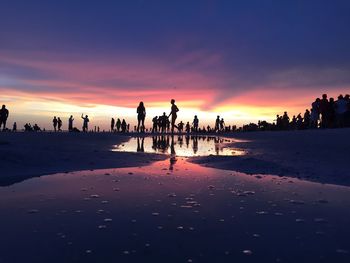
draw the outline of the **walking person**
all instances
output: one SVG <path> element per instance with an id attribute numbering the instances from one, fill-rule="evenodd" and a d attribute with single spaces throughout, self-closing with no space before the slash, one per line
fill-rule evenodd
<path id="1" fill-rule="evenodd" d="M 177 113 L 179 110 L 177 106 L 175 105 L 175 101 L 173 98 L 171 101 L 171 111 L 168 117 L 168 119 L 171 115 L 172 116 L 171 121 L 171 130 L 172 134 L 174 131 L 174 127 L 178 128 L 175 124 L 177 117 Z"/>

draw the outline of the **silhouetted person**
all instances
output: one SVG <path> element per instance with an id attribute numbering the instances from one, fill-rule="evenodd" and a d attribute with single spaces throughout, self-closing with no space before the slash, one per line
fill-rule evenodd
<path id="1" fill-rule="evenodd" d="M 52 121 L 53 123 L 54 130 L 56 133 L 57 129 L 58 120 L 55 115 Z"/>
<path id="2" fill-rule="evenodd" d="M 60 117 L 57 118 L 57 123 L 58 131 L 61 131 L 62 123 L 62 119 L 61 121 Z"/>
<path id="3" fill-rule="evenodd" d="M 347 107 L 348 107 L 347 103 L 343 96 L 344 95 L 340 95 L 339 94 L 338 99 L 335 103 L 336 118 L 337 120 L 337 126 L 342 128 L 343 127 L 345 126 L 345 115 L 347 111 Z"/>
<path id="4" fill-rule="evenodd" d="M 73 123 L 74 119 L 72 115 L 71 115 L 69 119 L 68 120 L 68 129 L 70 132 L 73 131 Z"/>
<path id="5" fill-rule="evenodd" d="M 335 109 L 336 107 L 335 103 L 334 98 L 330 98 L 329 100 L 328 111 L 328 128 L 333 128 L 335 127 L 336 119 L 336 113 Z"/>
<path id="6" fill-rule="evenodd" d="M 121 121 L 118 117 L 116 124 L 117 132 L 120 132 L 121 126 Z"/>
<path id="7" fill-rule="evenodd" d="M 183 132 L 184 124 L 181 120 L 179 124 L 178 122 L 178 130 L 181 134 Z"/>
<path id="8" fill-rule="evenodd" d="M 287 112 L 284 112 L 283 116 L 282 117 L 282 121 L 283 129 L 287 130 L 289 127 L 289 120 L 290 120 Z"/>
<path id="9" fill-rule="evenodd" d="M 306 128 L 306 129 L 310 127 L 311 117 L 311 116 L 310 112 L 307 108 L 304 114 L 304 128 Z"/>
<path id="10" fill-rule="evenodd" d="M 225 127 L 225 123 L 223 117 L 220 121 L 220 130 L 223 131 L 224 131 Z"/>
<path id="11" fill-rule="evenodd" d="M 199 122 L 199 120 L 196 114 L 194 117 L 193 124 L 192 122 L 193 126 L 194 132 L 198 132 Z"/>
<path id="12" fill-rule="evenodd" d="M 171 115 L 172 116 L 171 121 L 171 130 L 172 134 L 174 131 L 174 127 L 178 128 L 175 124 L 177 117 L 177 113 L 179 110 L 177 106 L 175 105 L 175 101 L 173 98 L 171 101 L 171 111 L 168 117 L 168 119 Z"/>
<path id="13" fill-rule="evenodd" d="M 41 131 L 41 128 L 36 124 L 34 124 L 33 129 L 35 132 Z"/>
<path id="14" fill-rule="evenodd" d="M 303 117 L 302 119 L 301 113 L 299 113 L 296 118 L 297 119 L 296 124 L 297 124 L 297 128 L 298 130 L 302 129 L 303 121 Z"/>
<path id="15" fill-rule="evenodd" d="M 124 133 L 125 133 L 127 129 L 127 125 L 125 119 L 123 119 L 121 125 L 121 132 Z"/>
<path id="16" fill-rule="evenodd" d="M 113 117 L 111 120 L 111 132 L 115 131 L 114 130 L 115 123 L 115 119 Z"/>
<path id="17" fill-rule="evenodd" d="M 158 118 L 160 125 L 161 132 L 164 133 L 166 130 L 168 121 L 168 117 L 167 117 L 165 112 L 164 111 L 163 115 Z"/>
<path id="18" fill-rule="evenodd" d="M 158 124 L 158 116 L 155 116 L 152 120 L 152 125 L 153 123 L 152 129 L 152 133 L 157 132 Z"/>
<path id="19" fill-rule="evenodd" d="M 17 123 L 15 122 L 14 122 L 12 131 L 13 130 L 15 133 L 17 130 Z"/>
<path id="20" fill-rule="evenodd" d="M 322 128 L 326 128 L 328 127 L 329 113 L 329 102 L 327 98 L 327 94 L 323 94 L 322 96 L 322 100 L 321 98 L 319 108 L 320 109 L 321 117 L 321 126 Z"/>
<path id="21" fill-rule="evenodd" d="M 83 128 L 82 126 L 83 132 L 87 132 L 88 131 L 88 127 L 89 119 L 87 114 L 84 118 L 83 114 L 82 113 L 81 117 L 83 120 Z"/>
<path id="22" fill-rule="evenodd" d="M 6 124 L 9 114 L 9 112 L 5 105 L 2 105 L 2 108 L 0 110 L 0 130 L 3 125 L 3 130 L 7 129 L 6 128 Z"/>
<path id="23" fill-rule="evenodd" d="M 218 132 L 220 129 L 220 116 L 217 116 L 216 120 L 215 121 L 215 132 Z"/>
<path id="24" fill-rule="evenodd" d="M 186 133 L 190 133 L 191 127 L 190 128 L 190 123 L 188 122 L 187 121 L 185 129 Z"/>
<path id="25" fill-rule="evenodd" d="M 137 130 L 139 132 L 144 132 L 145 127 L 144 124 L 146 114 L 146 110 L 143 102 L 142 101 L 139 104 L 138 108 L 137 106 L 137 117 L 138 121 Z M 141 131 L 140 129 L 141 127 Z"/>

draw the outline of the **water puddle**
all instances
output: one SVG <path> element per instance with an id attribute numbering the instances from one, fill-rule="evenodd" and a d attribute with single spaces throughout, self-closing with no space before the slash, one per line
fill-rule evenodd
<path id="1" fill-rule="evenodd" d="M 119 145 L 115 145 L 112 151 L 131 152 L 140 152 L 161 154 L 174 155 L 182 157 L 205 156 L 211 155 L 230 156 L 237 156 L 246 154 L 245 150 L 231 147 L 232 143 L 239 142 L 238 140 L 222 138 L 217 136 L 169 135 L 159 135 L 161 136 L 145 137 L 133 137 L 126 143 Z"/>

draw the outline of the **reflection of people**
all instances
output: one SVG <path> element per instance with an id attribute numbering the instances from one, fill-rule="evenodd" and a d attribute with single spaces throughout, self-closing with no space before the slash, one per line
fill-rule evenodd
<path id="1" fill-rule="evenodd" d="M 144 152 L 144 137 L 141 138 L 141 144 L 140 141 L 140 137 L 138 137 L 137 140 L 137 152 Z"/>
<path id="2" fill-rule="evenodd" d="M 170 147 L 171 151 L 170 158 L 170 163 L 169 170 L 173 171 L 174 166 L 176 163 L 177 162 L 175 149 L 174 142 L 174 137 L 172 134 L 171 139 Z"/>
<path id="3" fill-rule="evenodd" d="M 168 119 L 171 115 L 172 116 L 171 121 L 171 131 L 173 134 L 174 130 L 174 127 L 178 128 L 175 124 L 177 116 L 177 112 L 179 111 L 178 107 L 175 105 L 175 101 L 173 98 L 171 101 L 172 106 L 171 107 L 171 111 L 168 117 Z"/>
<path id="4" fill-rule="evenodd" d="M 193 152 L 195 155 L 198 151 L 198 136 L 194 136 L 192 137 L 193 143 Z"/>

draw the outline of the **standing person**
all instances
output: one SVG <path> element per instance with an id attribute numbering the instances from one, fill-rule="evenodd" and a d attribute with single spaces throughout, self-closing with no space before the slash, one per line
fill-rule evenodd
<path id="1" fill-rule="evenodd" d="M 215 123 L 215 132 L 218 132 L 220 129 L 220 116 L 217 116 Z"/>
<path id="2" fill-rule="evenodd" d="M 73 123 L 74 119 L 72 115 L 71 115 L 68 121 L 68 129 L 70 132 L 73 131 Z"/>
<path id="3" fill-rule="evenodd" d="M 58 131 L 61 131 L 62 123 L 62 119 L 61 121 L 60 117 L 58 117 L 57 122 L 58 127 Z"/>
<path id="4" fill-rule="evenodd" d="M 118 117 L 116 124 L 117 132 L 120 132 L 121 126 L 121 121 Z"/>
<path id="5" fill-rule="evenodd" d="M 54 120 L 52 120 L 55 133 L 57 131 L 57 127 L 58 121 L 55 115 L 53 119 Z"/>
<path id="6" fill-rule="evenodd" d="M 223 131 L 225 130 L 225 123 L 223 117 L 220 121 L 220 130 Z"/>
<path id="7" fill-rule="evenodd" d="M 185 127 L 185 129 L 186 133 L 190 133 L 190 124 L 188 121 Z"/>
<path id="8" fill-rule="evenodd" d="M 311 124 L 312 128 L 317 128 L 318 126 L 319 117 L 320 113 L 320 100 L 319 98 L 315 98 L 317 99 L 312 103 L 311 114 Z"/>
<path id="9" fill-rule="evenodd" d="M 193 124 L 194 132 L 198 132 L 199 122 L 199 120 L 196 114 L 194 117 L 193 123 L 191 124 Z"/>
<path id="10" fill-rule="evenodd" d="M 344 95 L 340 95 L 339 94 L 338 99 L 335 103 L 336 118 L 337 122 L 337 126 L 341 128 L 345 126 L 345 114 L 347 110 L 347 103 L 343 96 Z"/>
<path id="11" fill-rule="evenodd" d="M 81 117 L 83 120 L 83 132 L 87 132 L 88 131 L 88 127 L 89 119 L 87 114 L 84 118 L 83 114 L 82 113 Z"/>
<path id="12" fill-rule="evenodd" d="M 319 106 L 321 115 L 321 126 L 322 128 L 326 128 L 328 127 L 329 111 L 329 102 L 327 98 L 327 94 L 323 94 L 321 99 L 320 102 Z"/>
<path id="13" fill-rule="evenodd" d="M 183 131 L 184 124 L 181 120 L 179 124 L 178 122 L 178 129 L 181 134 Z"/>
<path id="14" fill-rule="evenodd" d="M 13 132 L 16 132 L 17 130 L 17 124 L 18 123 L 14 122 L 13 127 Z"/>
<path id="15" fill-rule="evenodd" d="M 121 125 L 121 129 L 122 133 L 125 133 L 127 128 L 127 125 L 125 119 L 123 119 Z"/>
<path id="16" fill-rule="evenodd" d="M 171 121 L 171 130 L 172 134 L 174 131 L 174 127 L 178 128 L 175 124 L 177 116 L 177 112 L 179 111 L 178 107 L 175 105 L 175 101 L 173 98 L 171 101 L 171 111 L 168 117 L 168 119 L 171 115 L 172 116 Z"/>
<path id="17" fill-rule="evenodd" d="M 137 106 L 137 117 L 138 121 L 137 132 L 140 132 L 140 123 L 141 125 L 141 132 L 144 132 L 145 126 L 144 128 L 144 123 L 146 114 L 146 110 L 143 102 L 142 101 L 139 104 L 138 108 Z"/>
<path id="18" fill-rule="evenodd" d="M 2 125 L 3 126 L 3 130 L 7 129 L 6 128 L 6 124 L 9 114 L 9 112 L 5 105 L 2 105 L 2 108 L 0 110 L 0 130 Z"/>
<path id="19" fill-rule="evenodd" d="M 152 129 L 152 133 L 157 132 L 158 124 L 158 116 L 155 116 L 152 120 L 153 125 Z"/>
<path id="20" fill-rule="evenodd" d="M 115 123 L 115 119 L 113 117 L 111 120 L 111 132 L 115 131 L 114 130 Z"/>

